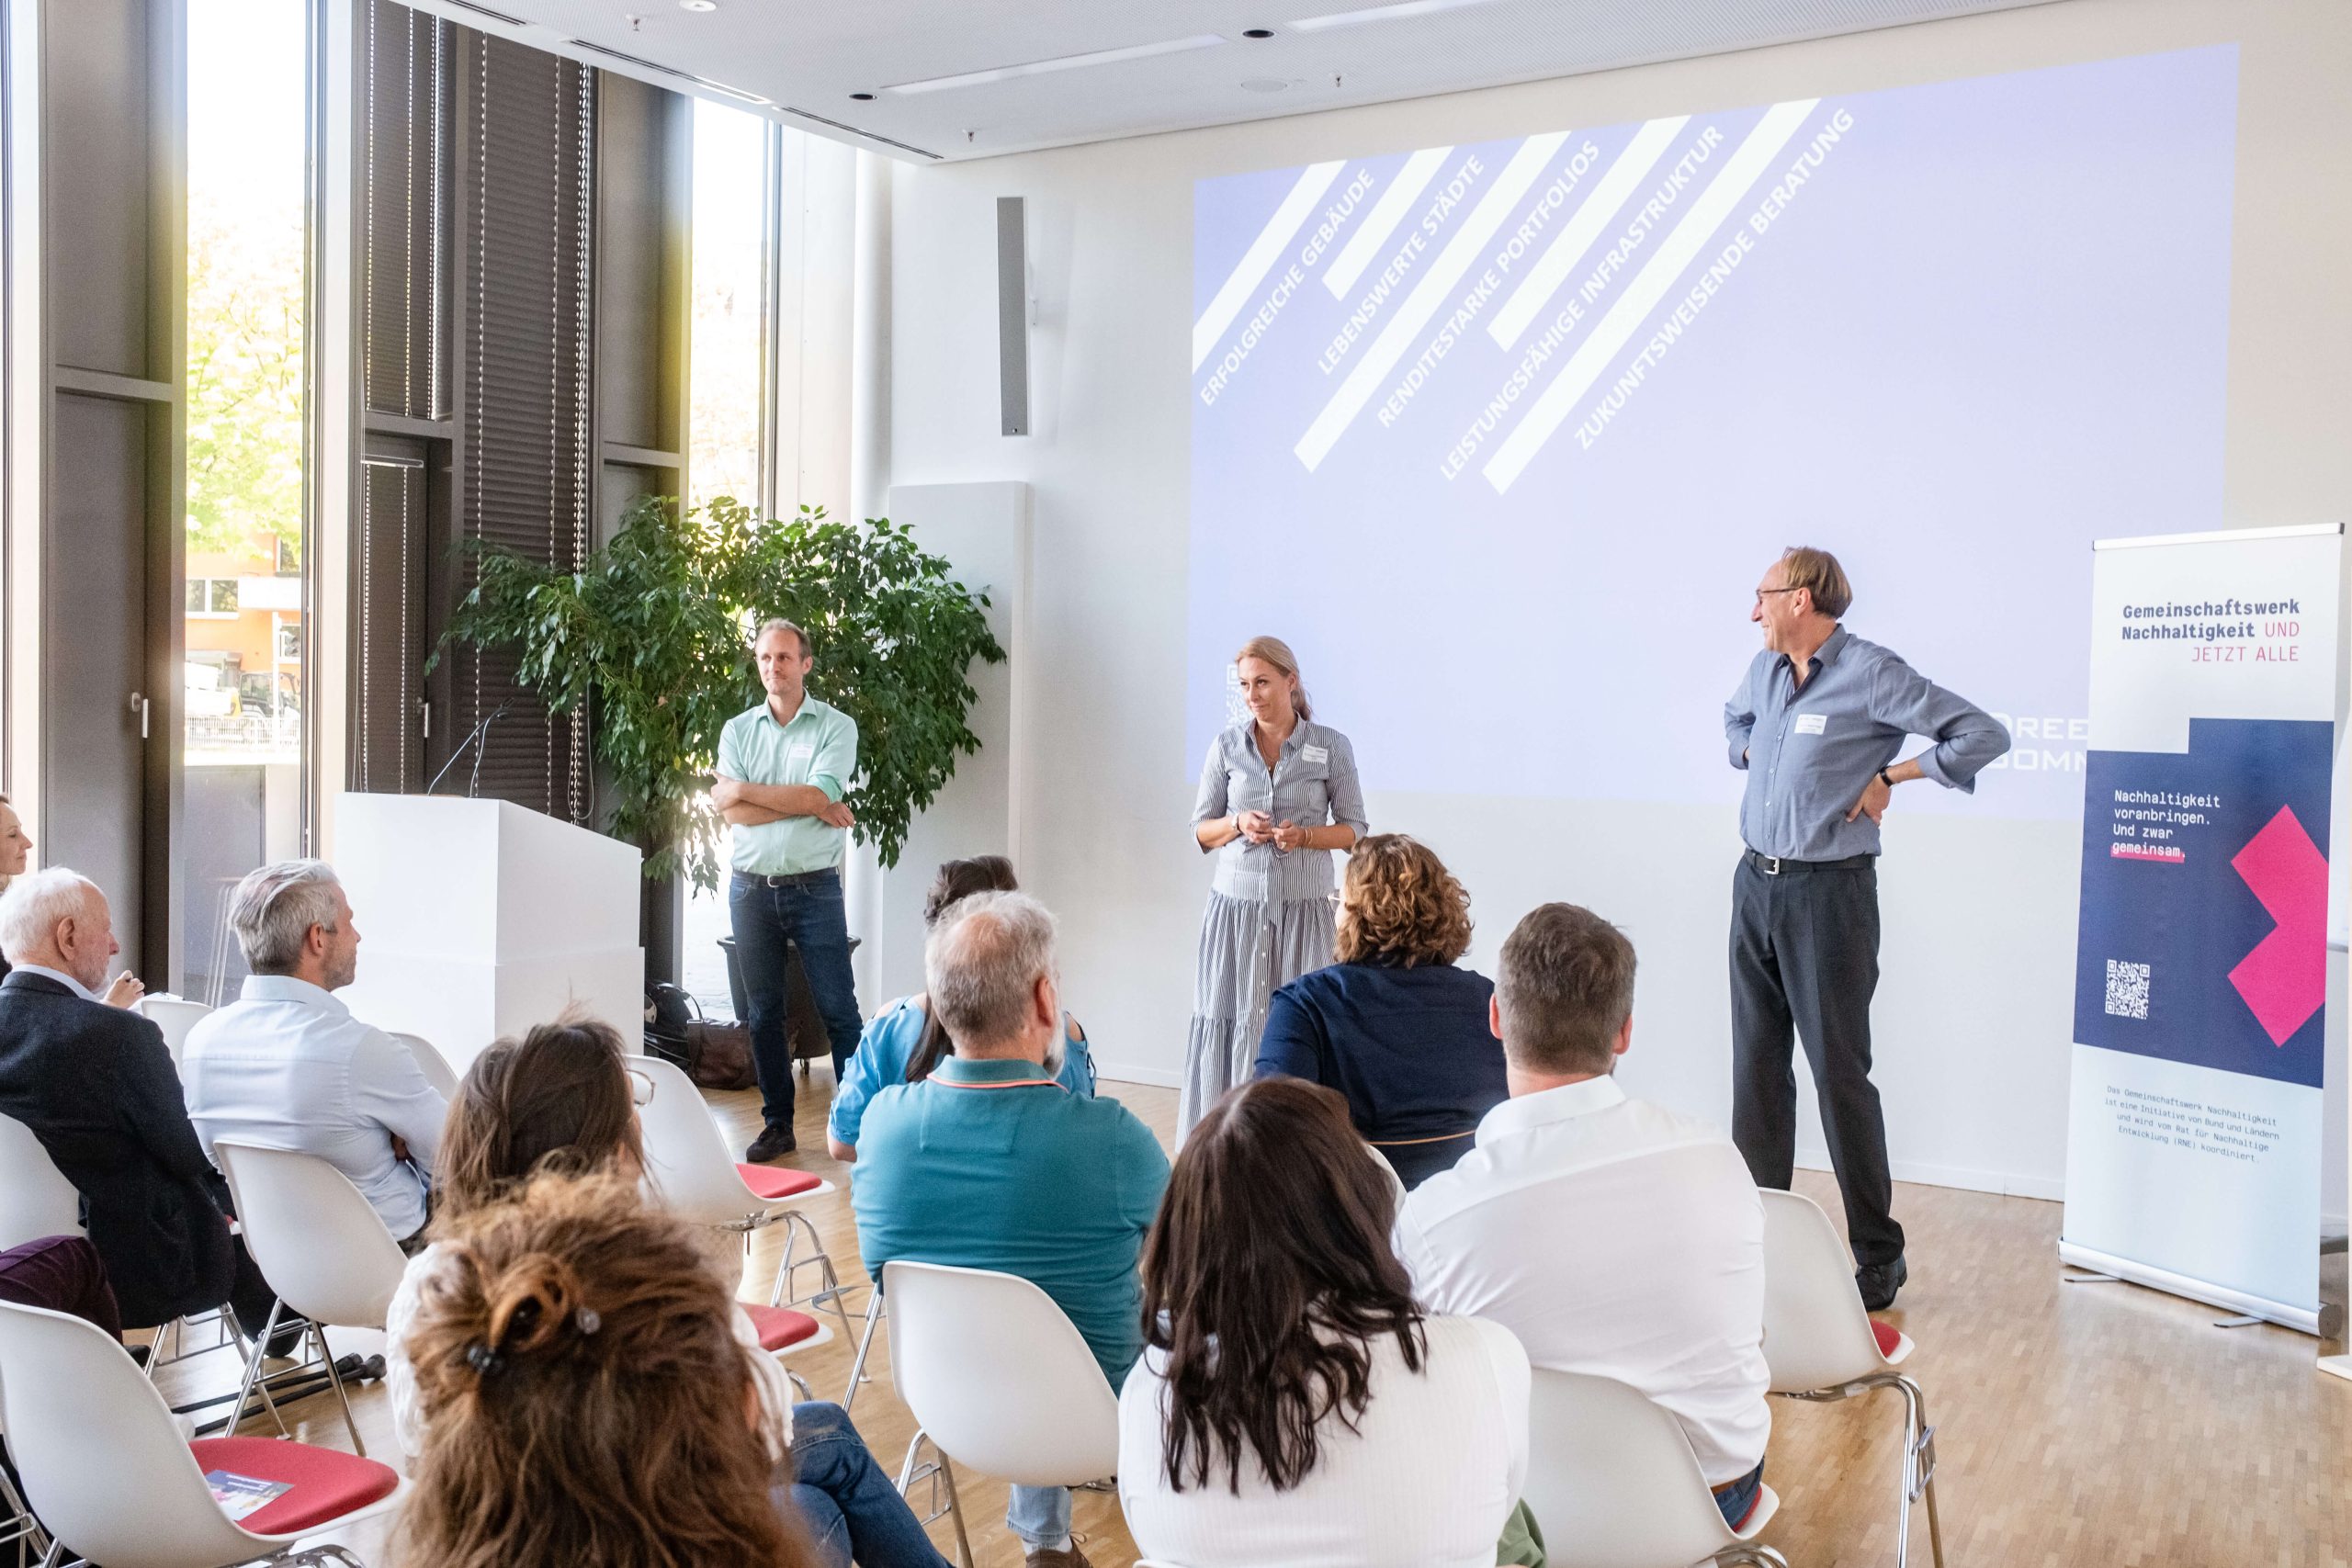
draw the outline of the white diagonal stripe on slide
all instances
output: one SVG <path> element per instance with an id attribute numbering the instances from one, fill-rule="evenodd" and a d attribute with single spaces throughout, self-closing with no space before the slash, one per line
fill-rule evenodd
<path id="1" fill-rule="evenodd" d="M 1482 470 L 1498 492 L 1506 492 L 1680 275 L 1818 105 L 1818 98 L 1776 104 L 1765 116 L 1615 305 L 1611 309 Z"/>
<path id="2" fill-rule="evenodd" d="M 1431 182 L 1453 150 L 1452 146 L 1416 151 L 1408 160 L 1395 179 L 1327 270 L 1324 284 L 1334 298 L 1342 298 L 1389 239 L 1409 208 Z"/>
<path id="3" fill-rule="evenodd" d="M 1345 164 L 1343 161 L 1314 164 L 1307 167 L 1196 322 L 1193 333 L 1193 369 L 1196 372 L 1222 338 Z"/>
<path id="4" fill-rule="evenodd" d="M 1295 447 L 1295 453 L 1310 472 L 1317 468 L 1446 299 L 1480 251 L 1572 133 L 1565 131 L 1533 137 L 1523 142 L 1395 316 Z"/>
<path id="5" fill-rule="evenodd" d="M 1489 334 L 1505 349 L 1514 344 L 1672 143 L 1690 117 L 1682 116 L 1651 120 L 1645 125 L 1557 236 L 1490 324 Z"/>

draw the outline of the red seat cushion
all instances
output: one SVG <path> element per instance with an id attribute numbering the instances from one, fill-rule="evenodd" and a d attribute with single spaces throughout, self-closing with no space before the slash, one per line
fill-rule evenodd
<path id="1" fill-rule="evenodd" d="M 773 1353 L 814 1337 L 821 1327 L 814 1317 L 793 1310 L 745 1303 L 743 1309 L 750 1316 L 758 1334 L 761 1348 Z"/>
<path id="2" fill-rule="evenodd" d="M 1902 1337 L 1901 1331 L 1889 1325 L 1875 1319 L 1871 1319 L 1871 1326 L 1881 1354 L 1884 1357 L 1893 1357 L 1899 1347 Z"/>
<path id="3" fill-rule="evenodd" d="M 220 1471 L 270 1482 L 291 1483 L 291 1489 L 238 1522 L 246 1530 L 264 1535 L 287 1535 L 311 1531 L 390 1495 L 400 1483 L 397 1473 L 385 1464 L 347 1453 L 284 1439 L 232 1437 L 193 1440 L 190 1445 L 201 1471 Z"/>
<path id="4" fill-rule="evenodd" d="M 737 1168 L 745 1183 L 756 1196 L 768 1201 L 778 1201 L 810 1191 L 822 1185 L 821 1179 L 811 1173 L 793 1168 L 738 1163 Z"/>

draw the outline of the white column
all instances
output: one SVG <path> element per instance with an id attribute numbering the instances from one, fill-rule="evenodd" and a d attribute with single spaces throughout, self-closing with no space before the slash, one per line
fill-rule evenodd
<path id="1" fill-rule="evenodd" d="M 893 165 L 889 160 L 868 151 L 857 152 L 853 251 L 849 517 L 857 522 L 884 514 L 888 502 L 890 364 L 890 207 Z M 870 1012 L 888 998 L 879 994 L 884 940 L 885 882 L 910 872 L 884 873 L 873 848 L 854 843 L 844 878 L 845 912 L 850 934 L 861 940 L 854 964 L 862 1006 Z"/>

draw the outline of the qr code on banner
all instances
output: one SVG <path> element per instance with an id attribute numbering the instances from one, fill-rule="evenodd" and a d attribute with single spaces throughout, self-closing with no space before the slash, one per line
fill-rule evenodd
<path id="1" fill-rule="evenodd" d="M 2105 1010 L 2108 1015 L 2143 1021 L 2147 1019 L 2149 1008 L 2151 964 L 2109 959 L 2107 963 Z"/>

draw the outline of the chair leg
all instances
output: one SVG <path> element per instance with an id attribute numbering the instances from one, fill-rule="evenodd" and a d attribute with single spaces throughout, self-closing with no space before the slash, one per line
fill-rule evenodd
<path id="1" fill-rule="evenodd" d="M 975 1568 L 975 1559 L 971 1550 L 960 1505 L 960 1496 L 951 1461 L 943 1450 L 939 1450 L 934 1443 L 934 1451 L 940 1470 L 946 1481 L 949 1508 L 956 1541 L 958 1568 Z"/>
<path id="2" fill-rule="evenodd" d="M 797 1266 L 816 1266 L 820 1271 L 820 1288 L 805 1300 L 813 1308 L 820 1310 L 830 1306 L 840 1322 L 845 1340 L 854 1331 L 844 1304 L 838 1272 L 812 1223 L 796 1209 L 785 1211 L 786 1242 L 772 1292 L 771 1305 L 797 1304 L 801 1298 L 786 1299 L 792 1273 Z M 813 1256 L 794 1262 L 797 1235 L 805 1231 Z"/>
<path id="3" fill-rule="evenodd" d="M 1890 1379 L 1886 1386 L 1894 1387 L 1905 1399 L 1904 1449 L 1899 1478 L 1896 1568 L 1906 1568 L 1910 1515 L 1913 1503 L 1925 1495 L 1928 1501 L 1931 1550 L 1936 1568 L 1942 1568 L 1939 1524 L 1932 1498 L 1934 1430 L 1927 1422 L 1923 1390 L 1909 1377 L 1897 1374 Z"/>
<path id="4" fill-rule="evenodd" d="M 277 1327 L 283 1303 L 274 1300 L 262 1333 L 254 1337 L 236 1402 L 232 1408 L 222 1435 L 234 1437 L 240 1428 L 260 1371 L 266 1350 Z M 282 1416 L 278 1421 L 283 1434 Z M 264 1398 L 269 1398 L 265 1389 Z M 274 1401 L 270 1408 L 275 1413 Z"/>
<path id="5" fill-rule="evenodd" d="M 852 1367 L 848 1385 L 842 1403 L 845 1415 L 851 1409 L 859 1388 L 867 1380 L 864 1371 L 874 1338 L 884 1312 L 882 1292 L 877 1283 L 873 1290 L 865 1316 L 865 1324 Z"/>
<path id="6" fill-rule="evenodd" d="M 15 1521 L 6 1539 L 13 1540 L 17 1548 L 15 1555 L 20 1568 L 26 1563 L 28 1551 L 45 1555 L 51 1543 L 37 1518 L 9 1480 L 5 1471 L 0 1471 L 0 1511 L 4 1511 Z"/>
<path id="7" fill-rule="evenodd" d="M 1723 1568 L 1789 1568 L 1785 1558 L 1773 1548 L 1755 1543 L 1742 1543 L 1719 1552 L 1707 1561 Z"/>
<path id="8" fill-rule="evenodd" d="M 338 1398 L 357 1457 L 366 1458 L 364 1442 L 359 1435 L 349 1402 L 324 1331 L 324 1325 L 312 1321 L 310 1326 L 311 1335 L 315 1337 L 321 1359 L 325 1366 L 330 1382 Z"/>

